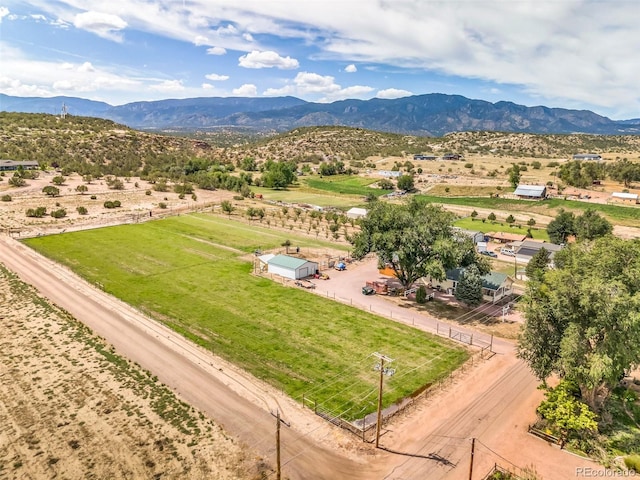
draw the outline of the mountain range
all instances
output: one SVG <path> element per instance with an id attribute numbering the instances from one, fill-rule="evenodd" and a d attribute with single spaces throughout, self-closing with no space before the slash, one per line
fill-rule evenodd
<path id="1" fill-rule="evenodd" d="M 493 103 L 487 101 L 470 99 L 459 95 L 429 94 L 412 96 L 395 99 L 345 100 L 328 103 L 312 103 L 293 97 L 256 98 L 252 97 L 210 97 L 137 102 L 116 106 L 101 102 L 74 97 L 17 97 L 0 94 L 0 111 L 15 112 L 60 114 L 64 108 L 68 114 L 109 119 L 133 128 L 161 130 L 172 129 L 191 131 L 218 128 L 243 128 L 257 131 L 280 132 L 303 126 L 338 125 L 395 133 L 423 136 L 441 136 L 451 132 L 476 131 L 522 132 L 544 134 L 565 134 L 578 133 L 611 135 L 640 134 L 640 119 L 615 121 L 587 110 L 576 110 L 539 106 L 529 107 L 505 101 Z"/>

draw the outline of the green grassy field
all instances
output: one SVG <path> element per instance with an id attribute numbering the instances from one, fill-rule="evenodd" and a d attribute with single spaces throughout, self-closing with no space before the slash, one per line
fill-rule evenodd
<path id="1" fill-rule="evenodd" d="M 582 202 L 573 200 L 553 199 L 535 202 L 525 200 L 482 197 L 445 197 L 421 195 L 421 196 L 434 203 L 493 209 L 497 212 L 501 211 L 512 212 L 529 212 L 555 216 L 561 208 L 574 212 L 579 215 L 589 208 L 596 210 L 615 224 L 631 226 L 637 226 L 640 222 L 640 207 L 632 207 L 613 205 Z"/>
<path id="2" fill-rule="evenodd" d="M 268 231 L 269 236 L 253 231 L 245 223 L 233 228 L 230 222 L 208 215 L 187 215 L 135 225 L 129 225 L 29 239 L 26 244 L 74 270 L 91 282 L 100 284 L 104 290 L 144 311 L 200 344 L 247 370 L 297 399 L 304 395 L 333 412 L 343 412 L 347 418 L 356 418 L 375 410 L 378 373 L 373 369 L 375 361 L 370 353 L 379 351 L 395 359 L 396 374 L 386 380 L 384 404 L 389 405 L 437 379 L 447 375 L 468 357 L 467 351 L 442 339 L 299 289 L 285 287 L 273 281 L 251 275 L 252 264 L 240 258 L 242 252 L 279 245 L 287 234 Z"/>
<path id="3" fill-rule="evenodd" d="M 526 235 L 529 227 L 525 225 L 519 227 L 515 226 L 511 226 L 503 222 L 495 222 L 475 220 L 469 217 L 465 217 L 456 221 L 454 225 L 464 229 L 478 231 L 483 233 L 492 232 L 506 232 Z M 531 230 L 534 239 L 549 242 L 549 238 L 546 229 L 536 229 L 535 226 Z"/>
<path id="4" fill-rule="evenodd" d="M 332 176 L 319 178 L 317 177 L 309 177 L 304 180 L 308 187 L 317 190 L 332 192 L 336 194 L 366 196 L 371 194 L 375 196 L 380 196 L 390 192 L 377 188 L 371 188 L 370 185 L 378 181 L 377 179 L 354 176 Z"/>

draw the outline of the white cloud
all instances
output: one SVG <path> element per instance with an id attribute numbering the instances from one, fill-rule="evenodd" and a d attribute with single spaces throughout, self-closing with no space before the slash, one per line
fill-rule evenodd
<path id="1" fill-rule="evenodd" d="M 101 37 L 118 42 L 122 41 L 122 35 L 116 32 L 127 27 L 127 22 L 118 16 L 112 14 L 93 11 L 88 11 L 76 15 L 74 19 L 73 23 L 76 28 L 87 30 Z"/>
<path id="2" fill-rule="evenodd" d="M 217 55 L 219 56 L 224 55 L 227 53 L 226 49 L 221 47 L 216 46 L 208 49 L 207 50 L 207 54 L 212 55 Z"/>
<path id="3" fill-rule="evenodd" d="M 181 92 L 185 90 L 182 80 L 165 80 L 159 83 L 151 85 L 149 88 L 156 91 L 166 93 L 170 93 Z"/>
<path id="4" fill-rule="evenodd" d="M 241 36 L 247 41 L 250 42 L 254 42 L 254 38 L 253 37 L 250 33 L 245 33 Z"/>
<path id="5" fill-rule="evenodd" d="M 240 87 L 232 90 L 233 95 L 237 96 L 252 97 L 257 96 L 257 86 L 253 84 L 245 84 Z"/>
<path id="6" fill-rule="evenodd" d="M 349 73 L 353 73 L 357 72 L 357 67 L 353 64 L 351 64 L 346 67 L 345 68 L 345 72 Z"/>
<path id="7" fill-rule="evenodd" d="M 335 82 L 334 76 L 325 76 L 310 72 L 299 72 L 292 82 L 280 88 L 270 88 L 264 91 L 263 95 L 268 96 L 280 96 L 291 95 L 303 97 L 311 95 L 317 97 L 319 102 L 328 102 L 350 98 L 362 98 L 374 90 L 372 87 L 359 85 L 343 88 Z"/>
<path id="8" fill-rule="evenodd" d="M 197 46 L 208 45 L 209 41 L 207 37 L 203 35 L 198 35 L 194 38 L 193 43 Z"/>
<path id="9" fill-rule="evenodd" d="M 376 98 L 387 99 L 393 99 L 405 97 L 415 95 L 411 92 L 406 90 L 393 88 L 389 88 L 387 89 L 379 90 L 376 95 Z"/>
<path id="10" fill-rule="evenodd" d="M 90 62 L 84 62 L 78 69 L 79 72 L 95 72 L 95 68 L 93 66 Z"/>
<path id="11" fill-rule="evenodd" d="M 297 60 L 290 57 L 282 57 L 274 51 L 261 51 L 253 50 L 253 51 L 243 56 L 239 57 L 239 66 L 246 68 L 258 69 L 263 68 L 294 69 L 299 68 L 299 63 Z"/>
<path id="12" fill-rule="evenodd" d="M 229 79 L 230 77 L 226 75 L 221 75 L 213 73 L 211 74 L 204 75 L 206 76 L 204 77 L 212 81 L 225 81 Z"/>
<path id="13" fill-rule="evenodd" d="M 2 23 L 2 19 L 6 16 L 10 14 L 10 13 L 9 9 L 3 6 L 0 6 L 0 23 Z"/>

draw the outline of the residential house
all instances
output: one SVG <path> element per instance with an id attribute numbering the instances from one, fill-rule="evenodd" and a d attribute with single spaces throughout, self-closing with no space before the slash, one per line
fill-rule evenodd
<path id="1" fill-rule="evenodd" d="M 590 161 L 598 161 L 602 160 L 602 156 L 598 154 L 584 153 L 582 154 L 574 154 L 573 156 L 573 160 Z"/>
<path id="2" fill-rule="evenodd" d="M 526 235 L 522 234 L 513 233 L 505 232 L 489 232 L 484 235 L 489 239 L 498 243 L 522 242 L 526 239 Z"/>
<path id="3" fill-rule="evenodd" d="M 495 303 L 508 296 L 513 293 L 513 286 L 514 280 L 506 274 L 492 271 L 482 277 L 482 286 L 483 300 L 486 302 Z M 441 282 L 432 279 L 431 283 L 435 288 L 439 288 L 446 291 L 451 294 L 455 292 L 460 278 L 465 268 L 457 268 L 446 272 L 446 280 Z"/>
<path id="4" fill-rule="evenodd" d="M 551 243 L 538 241 L 527 239 L 521 243 L 519 247 L 515 251 L 516 263 L 527 263 L 543 248 L 550 252 L 550 263 L 553 264 L 553 258 L 555 254 L 563 248 L 563 246 Z"/>
<path id="5" fill-rule="evenodd" d="M 25 170 L 37 170 L 39 167 L 39 163 L 36 161 L 24 161 L 4 160 L 0 160 L 0 171 L 16 171 L 21 167 Z"/>

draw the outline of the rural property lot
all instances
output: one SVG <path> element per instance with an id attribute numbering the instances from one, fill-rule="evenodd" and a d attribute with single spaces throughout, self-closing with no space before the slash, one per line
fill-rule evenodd
<path id="1" fill-rule="evenodd" d="M 537 383 L 510 352 L 478 365 L 459 378 L 442 393 L 424 402 L 418 402 L 408 413 L 393 421 L 381 444 L 393 452 L 379 451 L 374 455 L 369 447 L 330 429 L 305 413 L 259 381 L 242 377 L 237 381 L 220 382 L 218 376 L 234 370 L 225 364 L 222 371 L 211 367 L 199 348 L 192 357 L 193 346 L 174 351 L 181 338 L 168 330 L 157 333 L 157 326 L 135 315 L 132 310 L 79 281 L 67 271 L 41 260 L 27 264 L 21 262 L 36 255 L 8 240 L 7 247 L 0 249 L 0 259 L 28 276 L 29 280 L 116 345 L 117 350 L 158 374 L 160 380 L 176 389 L 185 400 L 209 414 L 251 448 L 273 460 L 273 418 L 265 411 L 279 408 L 292 423 L 292 429 L 283 430 L 283 461 L 287 463 L 285 472 L 292 478 L 308 478 L 309 472 L 314 472 L 313 478 L 384 478 L 407 479 L 425 475 L 429 478 L 464 478 L 469 443 L 459 440 L 452 444 L 445 436 L 466 439 L 476 437 L 500 455 L 521 466 L 535 462 L 538 470 L 546 478 L 571 478 L 572 467 L 585 465 L 585 461 L 571 457 L 526 434 L 526 427 L 540 394 L 535 388 Z M 479 447 L 478 468 L 488 468 L 500 459 L 486 449 L 482 455 Z M 317 445 L 327 441 L 340 447 L 340 452 L 329 451 Z M 243 397 L 254 400 L 248 402 L 227 389 L 233 382 Z M 53 278 L 48 270 L 62 272 Z M 142 331 L 132 325 L 142 321 Z M 221 359 L 212 357 L 215 367 Z M 333 275 L 351 274 L 350 270 Z M 310 296 L 306 291 L 291 289 Z M 359 463 L 366 459 L 368 467 Z M 344 458 L 346 452 L 353 460 Z M 172 339 L 164 341 L 165 334 Z M 259 399 L 267 400 L 267 406 Z"/>

